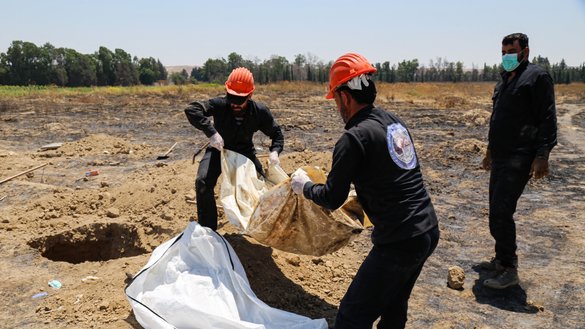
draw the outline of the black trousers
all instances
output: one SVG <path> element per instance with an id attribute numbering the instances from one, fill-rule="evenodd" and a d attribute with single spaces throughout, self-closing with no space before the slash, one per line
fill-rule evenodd
<path id="1" fill-rule="evenodd" d="M 530 177 L 529 175 L 534 156 L 530 155 L 516 155 L 508 157 L 492 159 L 489 189 L 489 224 L 490 232 L 495 240 L 495 253 L 496 259 L 500 260 L 501 264 L 506 267 L 517 267 L 517 256 L 516 233 L 515 224 L 513 216 L 516 210 L 517 202 L 521 195 Z"/>
<path id="2" fill-rule="evenodd" d="M 221 173 L 221 154 L 216 148 L 208 147 L 199 165 L 195 182 L 198 221 L 201 225 L 217 231 L 217 209 L 214 191 L 218 178 Z M 253 162 L 258 172 L 262 175 L 264 174 L 261 164 L 255 154 L 243 154 Z"/>
<path id="3" fill-rule="evenodd" d="M 377 318 L 382 317 L 376 328 L 382 329 L 395 328 L 404 328 L 407 320 L 408 301 L 412 290 L 425 262 L 437 246 L 440 234 L 437 226 L 426 233 L 407 240 L 385 245 L 375 245 L 363 262 L 341 302 L 335 322 L 335 329 L 370 329 Z"/>

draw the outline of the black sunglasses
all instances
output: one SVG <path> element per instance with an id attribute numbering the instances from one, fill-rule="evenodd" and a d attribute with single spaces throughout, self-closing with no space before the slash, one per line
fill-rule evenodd
<path id="1" fill-rule="evenodd" d="M 231 104 L 237 106 L 242 106 L 246 101 L 248 97 L 249 96 L 238 96 L 227 93 L 226 95 L 227 97 L 227 101 Z"/>

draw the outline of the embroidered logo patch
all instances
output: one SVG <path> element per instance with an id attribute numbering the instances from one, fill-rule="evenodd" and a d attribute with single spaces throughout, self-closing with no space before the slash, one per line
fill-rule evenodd
<path id="1" fill-rule="evenodd" d="M 391 156 L 394 162 L 402 169 L 412 169 L 416 167 L 417 161 L 413 143 L 405 127 L 398 123 L 394 123 L 387 127 L 387 145 Z"/>

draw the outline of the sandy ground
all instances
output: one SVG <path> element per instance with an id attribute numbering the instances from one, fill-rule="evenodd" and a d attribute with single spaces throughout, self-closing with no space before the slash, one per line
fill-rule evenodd
<path id="1" fill-rule="evenodd" d="M 206 142 L 204 135 L 189 125 L 182 110 L 190 100 L 209 98 L 218 94 L 202 92 L 187 94 L 113 96 L 93 95 L 4 99 L 0 107 L 0 180 L 46 162 L 44 167 L 0 185 L 0 328 L 140 328 L 123 293 L 129 278 L 145 265 L 153 248 L 181 232 L 189 221 L 196 220 L 195 205 L 186 201 L 192 197 L 196 164 L 191 164 L 193 152 Z M 402 101 L 381 93 L 377 104 L 400 115 L 412 130 L 426 182 L 440 219 L 441 242 L 423 270 L 410 300 L 408 328 L 585 328 L 585 161 L 585 95 L 561 95 L 558 100 L 559 144 L 551 155 L 552 174 L 541 181 L 530 181 L 517 207 L 517 224 L 521 285 L 501 291 L 488 290 L 480 284 L 489 274 L 479 270 L 476 263 L 490 257 L 494 246 L 487 227 L 487 173 L 478 167 L 485 149 L 491 85 L 485 85 L 484 97 L 438 99 L 434 102 Z M 368 229 L 342 250 L 322 257 L 295 255 L 268 248 L 241 234 L 221 216 L 220 231 L 232 244 L 244 266 L 255 294 L 269 305 L 314 318 L 324 317 L 332 325 L 339 301 L 371 246 Z M 332 104 L 322 98 L 322 88 L 310 88 L 300 93 L 287 88 L 260 87 L 255 98 L 267 104 L 283 128 L 287 144 L 281 160 L 287 173 L 307 164 L 329 168 L 332 148 L 344 127 Z M 462 267 L 466 275 L 462 291 L 447 288 L 448 267 L 455 265 Z M 254 138 L 260 154 L 266 154 L 270 141 L 260 133 Z M 155 160 L 175 142 L 179 143 L 167 160 Z M 54 142 L 65 143 L 57 150 L 40 151 L 40 146 Z M 50 279 L 62 282 L 60 290 L 47 286 Z M 85 177 L 93 169 L 100 174 Z M 44 291 L 48 295 L 33 298 Z"/>

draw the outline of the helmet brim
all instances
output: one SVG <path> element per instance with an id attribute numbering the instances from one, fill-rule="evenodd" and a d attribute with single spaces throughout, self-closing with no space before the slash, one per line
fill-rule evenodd
<path id="1" fill-rule="evenodd" d="M 328 99 L 333 99 L 334 97 L 334 90 L 330 90 L 326 95 L 325 98 Z"/>
<path id="2" fill-rule="evenodd" d="M 248 92 L 237 92 L 234 90 L 226 86 L 226 91 L 227 93 L 232 95 L 241 97 L 245 97 L 249 95 L 253 92 L 255 88 Z"/>

